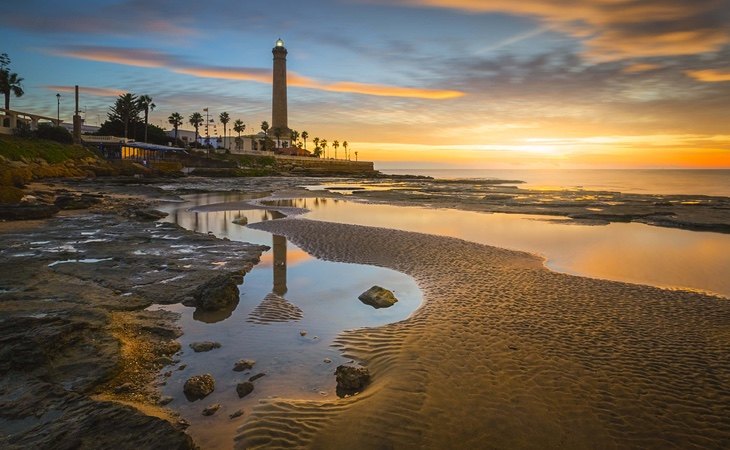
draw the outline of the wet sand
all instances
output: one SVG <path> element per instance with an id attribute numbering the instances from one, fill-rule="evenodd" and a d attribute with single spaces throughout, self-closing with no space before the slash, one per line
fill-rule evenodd
<path id="1" fill-rule="evenodd" d="M 237 447 L 400 448 L 725 448 L 730 446 L 730 369 L 730 303 L 725 299 L 695 293 L 584 278 L 551 272 L 534 256 L 450 238 L 376 228 L 286 218 L 251 226 L 282 235 L 320 259 L 384 266 L 414 276 L 424 294 L 424 305 L 407 320 L 377 328 L 354 330 L 337 339 L 344 352 L 369 367 L 374 381 L 362 394 L 342 400 L 324 402 L 270 399 L 258 406 L 238 433 Z"/>

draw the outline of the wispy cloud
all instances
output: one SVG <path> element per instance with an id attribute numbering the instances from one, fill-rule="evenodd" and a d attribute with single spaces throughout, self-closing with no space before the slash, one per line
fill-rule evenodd
<path id="1" fill-rule="evenodd" d="M 709 69 L 704 70 L 689 70 L 685 72 L 687 75 L 696 80 L 706 82 L 730 82 L 730 69 L 721 70 Z"/>
<path id="2" fill-rule="evenodd" d="M 80 59 L 149 68 L 164 68 L 174 72 L 204 78 L 210 78 L 271 83 L 272 78 L 270 69 L 254 68 L 205 66 L 192 64 L 179 57 L 152 50 L 89 46 L 74 46 L 51 50 L 52 54 Z M 452 90 L 408 87 L 362 83 L 349 81 L 325 82 L 301 75 L 294 72 L 288 72 L 288 82 L 289 86 L 313 89 L 331 92 L 350 93 L 375 96 L 413 98 L 440 100 L 456 98 L 464 95 L 462 91 Z"/>
<path id="3" fill-rule="evenodd" d="M 581 39 L 586 45 L 585 53 L 596 60 L 614 60 L 637 57 L 686 55 L 716 51 L 730 43 L 730 30 L 727 26 L 730 15 L 730 3 L 726 0 L 669 1 L 663 0 L 626 0 L 622 1 L 608 0 L 448 0 L 396 0 L 397 3 L 423 7 L 435 7 L 482 13 L 493 12 L 535 17 L 547 25 Z"/>
<path id="4" fill-rule="evenodd" d="M 624 67 L 623 72 L 629 74 L 642 73 L 658 69 L 662 67 L 660 64 L 646 63 L 634 63 Z"/>
<path id="5" fill-rule="evenodd" d="M 125 93 L 126 91 L 120 89 L 80 86 L 79 89 L 81 94 L 99 97 L 116 97 Z M 75 93 L 75 86 L 68 86 L 49 85 L 43 87 L 50 91 L 68 93 Z"/>

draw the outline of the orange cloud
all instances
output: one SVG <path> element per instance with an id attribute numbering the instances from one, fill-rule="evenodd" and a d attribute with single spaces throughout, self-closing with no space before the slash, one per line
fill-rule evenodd
<path id="1" fill-rule="evenodd" d="M 657 69 L 663 67 L 659 64 L 643 63 L 636 63 L 625 67 L 623 70 L 624 73 L 640 73 Z"/>
<path id="2" fill-rule="evenodd" d="M 126 91 L 110 88 L 103 88 L 89 87 L 79 86 L 80 95 L 89 95 L 101 97 L 116 97 L 125 93 Z M 45 86 L 45 88 L 51 91 L 69 93 L 75 93 L 75 86 L 55 86 L 51 85 L 49 86 Z"/>
<path id="3" fill-rule="evenodd" d="M 92 61 L 112 63 L 140 67 L 154 68 L 167 66 L 170 61 L 168 57 L 161 53 L 153 51 L 141 49 L 126 49 L 112 48 L 79 46 L 81 47 L 70 47 L 53 52 L 57 55 Z"/>
<path id="4" fill-rule="evenodd" d="M 130 49 L 82 46 L 58 50 L 56 54 L 69 57 L 87 60 L 150 68 L 165 68 L 174 72 L 198 77 L 248 81 L 263 83 L 272 83 L 271 71 L 267 69 L 200 66 L 191 65 L 175 57 L 157 52 L 141 49 Z M 456 98 L 465 95 L 461 91 L 404 87 L 343 81 L 331 83 L 322 82 L 293 72 L 288 72 L 288 82 L 289 86 L 314 89 L 331 92 L 352 93 L 376 96 L 413 98 L 436 100 Z"/>
<path id="5" fill-rule="evenodd" d="M 707 69 L 705 70 L 696 70 L 686 71 L 685 73 L 696 80 L 704 82 L 725 82 L 730 81 L 730 69 L 724 70 Z"/>
<path id="6" fill-rule="evenodd" d="M 395 0 L 402 3 L 418 6 L 446 8 L 479 13 L 493 12 L 536 17 L 552 27 L 583 40 L 587 45 L 586 54 L 598 60 L 613 60 L 646 56 L 671 56 L 709 52 L 717 50 L 730 42 L 730 31 L 719 18 L 724 14 L 725 2 L 713 0 L 701 0 L 681 2 L 670 2 L 663 0 L 620 1 L 612 0 L 439 0 Z"/>

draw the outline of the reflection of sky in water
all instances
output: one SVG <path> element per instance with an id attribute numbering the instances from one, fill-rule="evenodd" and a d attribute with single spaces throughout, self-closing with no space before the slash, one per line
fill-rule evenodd
<path id="1" fill-rule="evenodd" d="M 171 214 L 166 220 L 201 233 L 211 232 L 220 237 L 266 245 L 273 248 L 262 255 L 261 261 L 244 279 L 239 303 L 229 311 L 203 312 L 179 305 L 164 306 L 169 310 L 180 312 L 182 316 L 180 323 L 185 333 L 179 340 L 183 348 L 181 363 L 188 365 L 184 371 L 173 371 L 162 393 L 176 398 L 170 405 L 192 423 L 190 430 L 199 445 L 205 448 L 228 448 L 240 420 L 229 420 L 227 416 L 242 407 L 248 412 L 260 399 L 273 396 L 316 399 L 331 398 L 335 395 L 334 369 L 347 361 L 331 344 L 336 336 L 344 330 L 368 326 L 377 326 L 404 319 L 416 309 L 421 300 L 421 294 L 412 278 L 391 270 L 370 266 L 322 261 L 314 258 L 282 237 L 246 228 L 231 221 L 245 217 L 248 224 L 273 219 L 282 214 L 261 209 L 206 212 L 194 212 L 187 209 L 197 205 L 241 200 L 241 195 L 206 194 L 188 197 L 190 202 L 165 205 L 162 209 Z M 274 292 L 302 311 L 301 321 L 257 323 L 249 321 L 264 298 Z M 183 384 L 190 376 L 210 372 L 216 380 L 215 392 L 201 401 L 189 403 L 182 394 Z M 375 309 L 360 302 L 356 297 L 375 284 L 392 289 L 400 300 L 392 308 Z M 235 390 L 236 384 L 261 371 L 267 375 L 256 381 L 254 393 L 239 400 Z M 191 342 L 213 340 L 221 343 L 223 347 L 204 353 L 195 353 L 188 347 Z M 240 359 L 255 359 L 256 364 L 251 372 L 232 372 L 233 364 Z M 201 416 L 202 408 L 220 402 L 223 408 L 211 417 Z"/>
<path id="2" fill-rule="evenodd" d="M 274 202 L 283 206 L 306 207 L 312 211 L 304 216 L 310 219 L 400 229 L 455 237 L 486 244 L 538 254 L 547 258 L 547 265 L 553 270 L 599 278 L 639 283 L 665 287 L 681 287 L 715 292 L 730 297 L 730 234 L 699 232 L 650 226 L 636 223 L 613 223 L 601 226 L 582 225 L 570 222 L 560 217 L 481 213 L 455 210 L 368 204 L 345 201 L 298 199 Z"/>

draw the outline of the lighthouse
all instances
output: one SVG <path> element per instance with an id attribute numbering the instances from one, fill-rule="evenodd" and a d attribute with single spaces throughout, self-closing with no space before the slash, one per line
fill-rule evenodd
<path id="1" fill-rule="evenodd" d="M 287 94 L 286 60 L 287 52 L 283 39 L 277 39 L 275 46 L 272 50 L 273 56 L 273 81 L 272 104 L 272 117 L 271 130 L 279 128 L 283 137 L 288 141 L 290 138 L 290 131 L 288 127 Z"/>

